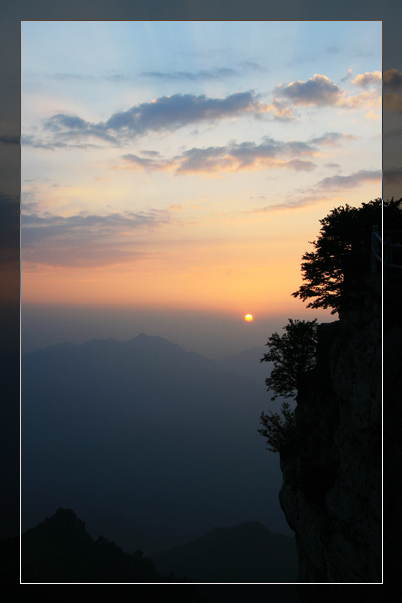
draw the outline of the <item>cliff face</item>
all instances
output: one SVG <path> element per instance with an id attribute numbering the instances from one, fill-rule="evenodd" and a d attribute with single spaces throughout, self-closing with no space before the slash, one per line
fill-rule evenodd
<path id="1" fill-rule="evenodd" d="M 298 582 L 307 583 L 370 583 L 381 582 L 381 553 L 382 549 L 381 526 L 382 511 L 381 490 L 381 459 L 382 429 L 381 386 L 381 299 L 378 281 L 372 280 L 360 305 L 340 313 L 340 321 L 320 325 L 317 364 L 315 369 L 306 374 L 297 396 L 296 421 L 300 434 L 292 450 L 281 454 L 281 465 L 284 481 L 280 494 L 280 502 L 288 523 L 295 533 L 299 562 Z"/>

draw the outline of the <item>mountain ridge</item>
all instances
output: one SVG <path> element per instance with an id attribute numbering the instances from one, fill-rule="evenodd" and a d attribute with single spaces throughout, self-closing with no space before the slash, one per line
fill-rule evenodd
<path id="1" fill-rule="evenodd" d="M 274 533 L 258 521 L 247 521 L 236 526 L 222 527 L 213 527 L 210 532 L 192 541 L 155 554 L 148 553 L 149 557 L 153 560 L 158 571 L 165 574 L 169 567 L 177 576 L 182 578 L 186 577 L 193 582 L 202 583 L 296 583 L 297 569 L 297 555 L 295 547 L 294 538 Z"/>
<path id="2" fill-rule="evenodd" d="M 21 430 L 22 434 L 22 512 L 24 525 L 49 513 L 49 501 L 54 497 L 63 506 L 83 511 L 96 508 L 108 517 L 119 512 L 122 533 L 127 519 L 132 525 L 133 533 L 141 529 L 162 535 L 167 543 L 180 531 L 180 541 L 189 540 L 214 525 L 238 524 L 253 517 L 278 531 L 290 532 L 279 505 L 277 495 L 282 480 L 277 458 L 269 458 L 257 432 L 261 411 L 269 403 L 264 384 L 255 382 L 195 353 L 183 351 L 179 346 L 156 336 L 142 335 L 127 342 L 112 340 L 92 340 L 80 345 L 67 343 L 23 355 L 21 384 L 22 398 Z"/>

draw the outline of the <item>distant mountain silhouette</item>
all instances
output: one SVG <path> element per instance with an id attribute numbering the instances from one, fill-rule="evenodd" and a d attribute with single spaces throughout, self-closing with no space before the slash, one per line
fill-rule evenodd
<path id="1" fill-rule="evenodd" d="M 54 511 L 54 500 L 59 506 L 74 508 L 86 522 L 87 528 L 93 536 L 103 520 L 91 524 L 93 508 L 99 516 L 112 518 L 102 533 L 109 539 L 119 539 L 121 546 L 130 549 L 139 533 L 148 534 L 141 544 L 145 550 L 162 550 L 188 541 L 206 533 L 214 525 L 236 525 L 244 521 L 257 520 L 277 531 L 289 533 L 278 502 L 278 494 L 282 481 L 278 460 L 274 455 L 268 455 L 257 432 L 261 411 L 270 404 L 264 385 L 192 352 L 187 352 L 165 339 L 142 334 L 129 341 L 93 340 L 80 345 L 66 343 L 22 355 L 21 401 L 22 461 L 22 513 L 23 529 L 31 527 Z"/>
<path id="2" fill-rule="evenodd" d="M 86 530 L 84 522 L 78 518 L 73 510 L 59 508 L 53 515 L 21 535 L 21 583 L 143 583 L 178 584 L 174 590 L 172 586 L 157 593 L 165 600 L 182 600 L 191 603 L 215 603 L 222 598 L 222 590 L 203 586 L 202 582 L 228 583 L 285 581 L 293 574 L 295 554 L 289 547 L 289 538 L 271 532 L 258 522 L 248 522 L 232 528 L 213 528 L 210 533 L 188 544 L 158 555 L 157 569 L 153 560 L 144 556 L 140 549 L 130 554 L 100 535 L 95 542 Z M 298 602 L 298 598 L 293 586 L 279 588 L 270 586 L 269 594 L 272 601 Z M 187 577 L 181 577 L 169 568 L 166 572 L 158 567 L 170 567 L 171 561 L 180 566 L 180 561 L 194 572 L 198 572 L 198 584 L 191 584 Z M 7 541 L 1 541 L 0 546 L 1 557 L 3 565 L 7 562 L 6 553 L 11 551 Z M 285 573 L 281 567 L 281 560 L 287 563 Z M 5 582 L 9 582 L 10 576 L 3 571 Z M 234 594 L 225 587 L 225 595 Z M 12 543 L 18 545 L 18 538 Z"/>
<path id="3" fill-rule="evenodd" d="M 157 569 L 162 573 L 172 570 L 179 577 L 187 576 L 192 582 L 203 583 L 288 583 L 295 582 L 298 570 L 296 551 L 293 538 L 273 533 L 259 522 L 246 522 L 237 526 L 225 528 L 213 528 L 211 532 L 191 542 L 151 556 Z"/>
<path id="4" fill-rule="evenodd" d="M 85 523 L 78 519 L 73 510 L 60 508 L 42 523 L 22 534 L 21 541 L 21 565 L 22 583 L 41 582 L 116 583 L 128 582 L 135 583 L 167 583 L 180 581 L 172 574 L 165 576 L 157 572 L 151 559 L 143 557 L 142 550 L 130 554 L 124 551 L 114 543 L 100 535 L 95 543 L 85 528 Z M 199 600 L 195 595 L 191 600 Z"/>

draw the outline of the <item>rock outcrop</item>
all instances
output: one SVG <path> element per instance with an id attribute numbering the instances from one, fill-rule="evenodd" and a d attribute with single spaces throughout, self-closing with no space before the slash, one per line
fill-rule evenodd
<path id="1" fill-rule="evenodd" d="M 299 564 L 298 583 L 381 583 L 382 577 L 382 393 L 381 370 L 382 353 L 381 330 L 381 283 L 378 275 L 370 275 L 364 296 L 340 312 L 340 321 L 320 325 L 318 331 L 317 366 L 306 374 L 299 388 L 295 413 L 298 435 L 293 447 L 280 455 L 284 482 L 280 492 L 280 502 L 288 523 L 295 533 Z"/>

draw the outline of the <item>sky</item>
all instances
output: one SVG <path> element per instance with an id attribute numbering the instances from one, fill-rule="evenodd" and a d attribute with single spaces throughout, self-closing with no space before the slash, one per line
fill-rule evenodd
<path id="1" fill-rule="evenodd" d="M 127 339 L 145 330 L 146 334 L 163 336 L 210 356 L 263 344 L 285 317 L 334 320 L 329 311 L 306 310 L 304 303 L 290 295 L 302 285 L 301 258 L 319 234 L 320 221 L 332 208 L 347 204 L 354 206 L 382 196 L 382 132 L 381 128 L 382 22 L 243 22 L 125 22 L 23 21 L 21 25 L 21 256 L 22 344 L 27 350 L 70 339 L 79 343 L 93 336 Z M 248 312 L 255 317 L 249 324 L 243 320 Z"/>

